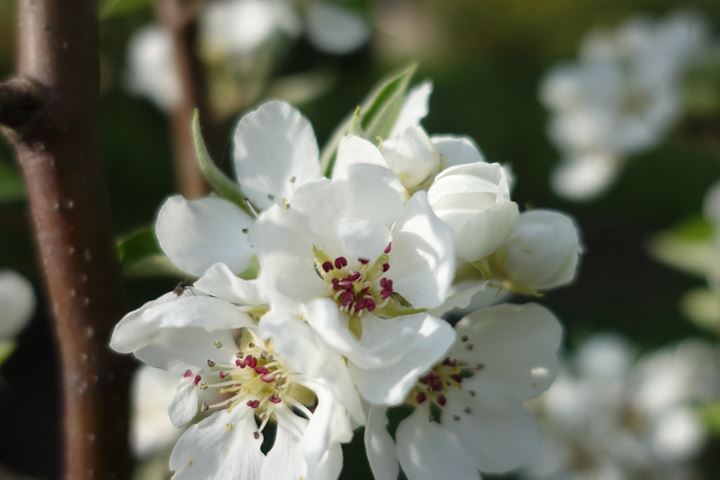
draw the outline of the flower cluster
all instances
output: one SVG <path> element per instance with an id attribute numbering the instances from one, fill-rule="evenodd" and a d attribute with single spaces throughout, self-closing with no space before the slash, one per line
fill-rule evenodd
<path id="1" fill-rule="evenodd" d="M 690 461 L 703 451 L 708 435 L 698 407 L 720 398 L 720 384 L 718 380 L 720 357 L 712 344 L 702 340 L 685 340 L 678 344 L 645 354 L 636 363 L 634 350 L 624 338 L 614 334 L 597 334 L 582 343 L 574 356 L 561 370 L 554 384 L 544 396 L 536 401 L 544 433 L 542 453 L 525 471 L 525 477 L 533 479 L 644 478 L 696 478 L 700 472 L 693 472 Z"/>
<path id="2" fill-rule="evenodd" d="M 582 41 L 578 62 L 557 66 L 548 73 L 541 87 L 541 99 L 552 112 L 548 135 L 563 153 L 564 160 L 555 172 L 552 181 L 554 189 L 561 195 L 575 199 L 590 198 L 600 193 L 612 183 L 622 167 L 626 157 L 656 145 L 682 112 L 682 97 L 680 83 L 692 62 L 696 59 L 707 41 L 707 30 L 701 18 L 686 12 L 677 12 L 659 22 L 640 17 L 632 18 L 624 22 L 614 31 L 595 30 L 589 33 Z"/>
<path id="3" fill-rule="evenodd" d="M 502 165 L 486 162 L 475 143 L 465 136 L 429 136 L 419 122 L 428 113 L 429 82 L 408 93 L 387 138 L 376 144 L 356 134 L 341 139 L 330 176 L 322 176 L 317 143 L 310 123 L 288 103 L 269 101 L 240 119 L 234 135 L 234 166 L 245 205 L 214 196 L 190 201 L 174 195 L 160 207 L 155 230 L 160 246 L 176 267 L 198 280 L 181 286 L 124 317 L 114 330 L 111 347 L 176 376 L 178 386 L 168 412 L 175 427 L 187 427 L 173 449 L 169 464 L 177 479 L 298 479 L 337 478 L 342 468 L 342 444 L 350 440 L 355 429 L 364 425 L 366 453 L 376 479 L 394 479 L 402 468 L 408 478 L 478 479 L 478 472 L 501 472 L 516 468 L 530 458 L 540 440 L 532 417 L 522 403 L 544 391 L 554 379 L 562 330 L 554 315 L 536 303 L 475 308 L 454 326 L 442 317 L 451 310 L 470 308 L 473 299 L 502 291 L 534 295 L 573 281 L 582 247 L 574 221 L 561 213 L 545 210 L 520 211 L 510 196 L 510 178 Z M 397 426 L 388 421 L 388 409 L 409 413 Z"/>

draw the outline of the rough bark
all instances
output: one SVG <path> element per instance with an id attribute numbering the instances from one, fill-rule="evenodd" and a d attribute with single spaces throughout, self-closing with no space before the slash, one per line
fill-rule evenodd
<path id="1" fill-rule="evenodd" d="M 179 192 L 187 198 L 197 198 L 207 194 L 208 187 L 198 167 L 191 132 L 191 123 L 194 110 L 198 108 L 203 124 L 203 130 L 212 153 L 216 142 L 215 130 L 209 110 L 206 85 L 201 62 L 197 55 L 197 12 L 201 2 L 189 0 L 159 0 L 156 9 L 158 18 L 171 35 L 176 64 L 181 86 L 181 98 L 179 104 L 171 111 L 171 127 L 176 185 Z"/>
<path id="2" fill-rule="evenodd" d="M 129 361 L 112 353 L 107 346 L 112 328 L 123 312 L 122 282 L 113 248 L 106 186 L 101 170 L 98 141 L 99 67 L 97 4 L 96 0 L 18 0 L 18 76 L 0 86 L 0 122 L 16 151 L 26 184 L 35 236 L 45 282 L 47 299 L 52 309 L 56 338 L 59 346 L 63 404 L 65 479 L 123 479 L 129 477 L 130 467 L 128 444 L 128 409 Z"/>

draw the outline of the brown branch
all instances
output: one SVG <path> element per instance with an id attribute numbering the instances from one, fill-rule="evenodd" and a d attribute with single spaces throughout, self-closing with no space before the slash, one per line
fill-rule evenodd
<path id="1" fill-rule="evenodd" d="M 123 312 L 122 283 L 113 248 L 106 186 L 101 170 L 98 141 L 99 67 L 97 0 L 18 0 L 19 78 L 5 83 L 4 106 L 7 135 L 14 147 L 26 182 L 33 225 L 59 348 L 63 395 L 65 479 L 123 479 L 129 477 L 128 424 L 129 409 L 128 390 L 130 368 L 128 361 L 111 353 L 107 347 L 112 327 Z M 28 85 L 37 85 L 29 90 L 43 92 L 40 96 L 27 95 Z"/>
<path id="2" fill-rule="evenodd" d="M 194 110 L 198 108 L 203 124 L 203 131 L 212 153 L 217 153 L 214 148 L 217 144 L 214 125 L 209 110 L 206 83 L 201 62 L 197 55 L 197 12 L 200 5 L 199 1 L 177 0 L 159 0 L 156 9 L 159 20 L 170 33 L 172 39 L 174 55 L 181 86 L 181 101 L 171 113 L 171 133 L 172 137 L 176 183 L 179 192 L 189 199 L 204 196 L 208 191 L 208 187 L 198 167 L 191 132 L 191 123 Z"/>

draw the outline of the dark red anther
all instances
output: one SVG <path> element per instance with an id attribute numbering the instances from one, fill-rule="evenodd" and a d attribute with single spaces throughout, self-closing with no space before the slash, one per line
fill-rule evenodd
<path id="1" fill-rule="evenodd" d="M 269 373 L 269 371 L 266 367 L 260 366 L 256 366 L 255 368 L 254 366 L 254 371 L 258 374 L 263 375 Z"/>
<path id="2" fill-rule="evenodd" d="M 423 392 L 418 392 L 416 396 L 416 400 L 418 404 L 420 404 L 424 402 L 427 398 L 426 394 Z"/>
<path id="3" fill-rule="evenodd" d="M 271 403 L 276 404 L 281 403 L 282 399 L 275 395 L 273 395 L 268 399 Z"/>
<path id="4" fill-rule="evenodd" d="M 333 266 L 332 262 L 328 261 L 326 261 L 322 264 L 322 268 L 326 273 L 332 270 L 333 270 Z"/>
<path id="5" fill-rule="evenodd" d="M 350 275 L 346 276 L 344 280 L 348 281 L 353 282 L 359 279 L 361 276 L 360 272 L 355 272 Z"/>
<path id="6" fill-rule="evenodd" d="M 188 378 L 192 376 L 193 375 L 191 370 L 189 369 L 187 369 L 183 374 L 183 376 L 184 378 Z"/>
<path id="7" fill-rule="evenodd" d="M 332 285 L 334 290 L 338 290 L 341 288 L 339 280 L 337 278 L 333 278 L 332 281 Z"/>
<path id="8" fill-rule="evenodd" d="M 334 262 L 335 268 L 340 269 L 346 266 L 347 266 L 348 263 L 346 258 L 341 256 L 342 257 L 337 257 Z"/>
<path id="9" fill-rule="evenodd" d="M 236 359 L 234 364 L 240 368 L 245 368 L 246 364 L 245 359 Z"/>
<path id="10" fill-rule="evenodd" d="M 246 405 L 254 409 L 258 407 L 260 403 L 260 401 L 256 399 L 252 400 L 250 400 L 246 402 Z"/>
<path id="11" fill-rule="evenodd" d="M 193 381 L 195 385 L 199 384 L 201 380 L 201 376 L 200 375 L 196 375 L 193 380 Z"/>
<path id="12" fill-rule="evenodd" d="M 457 374 L 450 375 L 452 376 L 450 377 L 458 383 L 462 383 L 462 374 L 459 373 Z"/>
<path id="13" fill-rule="evenodd" d="M 358 260 L 361 264 L 365 265 L 369 263 L 369 259 L 364 258 L 360 257 L 362 258 L 358 258 Z"/>
<path id="14" fill-rule="evenodd" d="M 390 268 L 390 267 L 389 263 L 384 263 L 382 266 L 382 270 L 383 272 L 387 272 Z"/>
<path id="15" fill-rule="evenodd" d="M 353 293 L 349 291 L 345 291 L 340 295 L 339 299 L 342 306 L 348 307 L 353 303 L 355 299 L 355 295 Z"/>
<path id="16" fill-rule="evenodd" d="M 447 402 L 447 398 L 443 394 L 439 394 L 437 397 L 436 401 L 439 406 L 443 407 L 445 406 Z"/>
<path id="17" fill-rule="evenodd" d="M 271 383 L 275 381 L 276 377 L 276 375 L 274 374 L 267 373 L 262 375 L 261 374 L 260 380 L 264 382 L 265 383 Z"/>
<path id="18" fill-rule="evenodd" d="M 366 298 L 365 300 L 364 298 L 364 308 L 368 310 L 368 311 L 372 311 L 376 308 L 376 304 L 374 300 L 370 298 Z"/>
<path id="19" fill-rule="evenodd" d="M 392 247 L 392 243 L 390 242 L 384 250 L 385 255 L 386 254 L 389 254 L 391 251 Z"/>
<path id="20" fill-rule="evenodd" d="M 219 377 L 222 379 L 226 378 L 228 374 L 226 372 L 222 371 L 219 372 Z"/>
<path id="21" fill-rule="evenodd" d="M 245 360 L 246 360 L 246 365 L 251 368 L 255 368 L 257 365 L 257 360 L 254 356 L 250 355 L 248 355 Z"/>

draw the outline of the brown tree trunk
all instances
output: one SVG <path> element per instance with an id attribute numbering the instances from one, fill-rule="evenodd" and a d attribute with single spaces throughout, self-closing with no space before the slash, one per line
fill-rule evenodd
<path id="1" fill-rule="evenodd" d="M 113 247 L 106 185 L 101 171 L 98 141 L 99 67 L 97 4 L 96 0 L 18 0 L 19 52 L 18 77 L 0 85 L 0 122 L 15 148 L 26 183 L 35 235 L 59 347 L 63 395 L 65 479 L 124 479 L 129 477 L 128 410 L 129 361 L 110 352 L 107 345 L 113 327 L 123 311 L 122 283 Z"/>
<path id="2" fill-rule="evenodd" d="M 208 194 L 208 187 L 198 167 L 191 130 L 191 123 L 194 110 L 199 110 L 206 142 L 213 153 L 217 144 L 214 125 L 209 110 L 206 85 L 202 65 L 197 55 L 197 13 L 202 2 L 187 0 L 159 0 L 157 4 L 157 17 L 171 35 L 176 64 L 181 86 L 181 100 L 171 113 L 171 126 L 176 184 L 178 191 L 187 198 L 197 198 Z"/>

